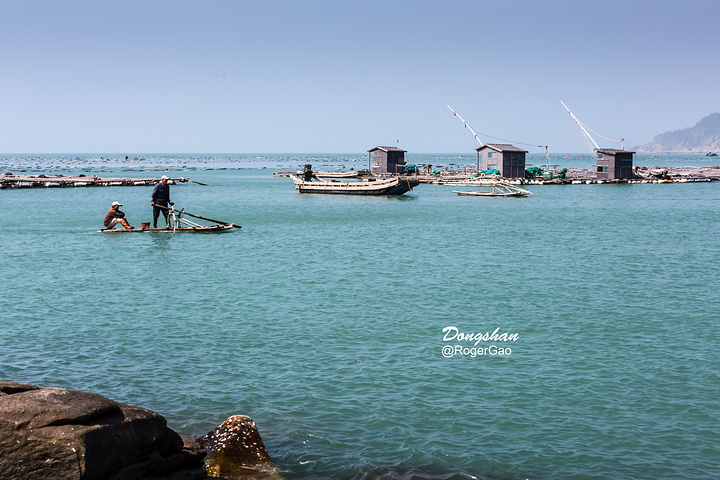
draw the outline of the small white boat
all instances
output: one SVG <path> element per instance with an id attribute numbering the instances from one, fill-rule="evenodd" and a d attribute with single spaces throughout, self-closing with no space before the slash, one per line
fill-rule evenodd
<path id="1" fill-rule="evenodd" d="M 401 195 L 409 191 L 416 186 L 419 185 L 419 181 L 413 177 L 394 177 L 383 179 L 370 178 L 359 181 L 348 182 L 332 180 L 324 180 L 316 177 L 315 181 L 308 181 L 296 175 L 291 174 L 290 177 L 293 181 L 297 190 L 301 193 L 330 194 L 373 195 Z"/>
<path id="2" fill-rule="evenodd" d="M 442 181 L 437 183 L 442 185 L 457 186 L 491 186 L 500 181 L 496 178 L 490 177 L 476 177 L 472 178 L 463 180 L 458 180 Z"/>
<path id="3" fill-rule="evenodd" d="M 486 196 L 509 197 L 518 197 L 527 196 L 533 194 L 529 191 L 521 188 L 504 182 L 498 182 L 493 185 L 492 191 L 452 191 L 458 195 L 471 196 Z"/>
<path id="4" fill-rule="evenodd" d="M 661 168 L 650 169 L 649 172 L 650 174 L 657 177 L 664 177 L 667 175 L 668 171 L 667 169 Z"/>
<path id="5" fill-rule="evenodd" d="M 367 176 L 371 173 L 367 170 L 353 170 L 351 171 L 322 171 L 314 172 L 316 176 L 326 178 L 357 178 L 363 176 Z M 303 174 L 300 171 L 299 174 Z"/>

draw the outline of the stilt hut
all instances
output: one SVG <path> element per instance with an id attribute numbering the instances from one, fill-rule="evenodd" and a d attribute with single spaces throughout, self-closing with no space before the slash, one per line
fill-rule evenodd
<path id="1" fill-rule="evenodd" d="M 396 147 L 377 146 L 369 150 L 369 167 L 372 172 L 376 174 L 386 173 L 395 174 L 404 174 L 406 165 L 404 158 L 406 151 Z"/>
<path id="2" fill-rule="evenodd" d="M 634 178 L 633 169 L 633 156 L 635 152 L 608 148 L 595 148 L 597 163 L 596 175 L 598 179 L 627 179 Z"/>
<path id="3" fill-rule="evenodd" d="M 482 169 L 486 171 L 495 169 L 499 171 L 501 176 L 507 178 L 525 178 L 525 160 L 527 151 L 513 145 L 507 144 L 486 144 L 476 149 L 479 162 L 481 159 Z"/>

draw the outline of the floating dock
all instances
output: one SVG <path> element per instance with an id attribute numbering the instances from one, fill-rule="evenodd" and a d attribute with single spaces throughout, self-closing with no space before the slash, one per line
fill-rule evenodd
<path id="1" fill-rule="evenodd" d="M 151 186 L 160 182 L 160 178 L 106 178 L 95 176 L 90 176 L 80 175 L 76 176 L 58 175 L 47 175 L 43 174 L 35 175 L 15 175 L 11 173 L 0 174 L 0 188 L 36 188 L 81 187 L 133 186 Z M 186 183 L 190 179 L 183 177 L 168 179 L 169 184 Z"/>

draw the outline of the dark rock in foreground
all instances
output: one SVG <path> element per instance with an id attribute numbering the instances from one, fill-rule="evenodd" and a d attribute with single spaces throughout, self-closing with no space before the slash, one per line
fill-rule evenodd
<path id="1" fill-rule="evenodd" d="M 247 478 L 249 474 L 272 475 L 275 471 L 253 422 L 247 417 L 232 417 L 221 426 L 198 441 L 182 438 L 167 426 L 166 420 L 160 415 L 146 409 L 113 401 L 94 393 L 5 382 L 0 382 L 0 477 L 4 480 L 32 480 L 37 479 L 72 480 L 199 480 L 222 473 L 230 478 Z M 213 466 L 206 469 L 203 460 L 207 455 Z M 230 421 L 234 418 L 242 418 L 240 422 Z M 229 429 L 222 428 L 229 423 Z"/>

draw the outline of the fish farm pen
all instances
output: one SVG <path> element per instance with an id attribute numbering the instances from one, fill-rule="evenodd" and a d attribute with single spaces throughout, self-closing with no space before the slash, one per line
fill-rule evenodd
<path id="1" fill-rule="evenodd" d="M 484 179 L 489 182 L 500 180 L 513 184 L 536 185 L 601 184 L 634 183 L 677 183 L 708 182 L 720 180 L 720 165 L 713 166 L 693 167 L 649 167 L 639 166 L 634 168 L 634 177 L 623 179 L 610 179 L 598 178 L 594 169 L 567 168 L 563 174 L 559 175 L 560 170 L 545 170 L 546 175 L 529 178 L 503 178 L 497 175 L 476 175 L 474 169 L 448 170 L 438 173 L 418 173 L 417 177 L 420 183 L 441 184 L 476 181 L 481 183 Z"/>
<path id="2" fill-rule="evenodd" d="M 9 173 L 4 174 L 0 174 L 0 188 L 37 188 L 42 187 L 46 188 L 57 187 L 90 187 L 113 186 L 150 186 L 160 182 L 160 179 L 154 178 L 104 178 L 96 176 L 88 176 L 80 175 L 76 176 L 56 175 L 47 175 L 43 174 L 35 175 L 16 175 Z M 186 183 L 190 179 L 183 177 L 171 179 L 167 181 L 172 184 L 181 183 Z"/>
<path id="3" fill-rule="evenodd" d="M 634 178 L 620 179 L 605 179 L 597 177 L 594 169 L 567 168 L 562 175 L 558 169 L 544 170 L 544 175 L 531 178 L 503 178 L 497 175 L 477 175 L 473 169 L 467 168 L 437 172 L 419 172 L 398 176 L 411 177 L 420 183 L 433 184 L 444 184 L 462 182 L 480 182 L 485 181 L 489 184 L 501 180 L 512 184 L 539 185 L 642 183 L 677 183 L 708 182 L 720 180 L 720 165 L 696 167 L 634 167 Z M 159 182 L 159 178 L 108 178 L 95 176 L 38 174 L 34 175 L 15 175 L 11 173 L 0 174 L 0 189 L 13 188 L 99 187 L 106 186 L 151 186 Z M 192 180 L 186 177 L 168 179 L 170 184 L 186 183 Z M 277 172 L 274 176 L 283 177 L 292 172 Z M 381 174 L 374 177 L 381 178 L 397 176 L 389 174 Z M 364 170 L 359 176 L 371 176 Z"/>

